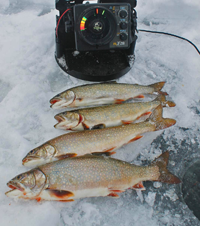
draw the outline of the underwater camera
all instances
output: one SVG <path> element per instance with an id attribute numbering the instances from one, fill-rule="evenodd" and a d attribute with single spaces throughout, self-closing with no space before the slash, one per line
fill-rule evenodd
<path id="1" fill-rule="evenodd" d="M 134 60 L 134 51 L 137 37 L 135 33 L 137 26 L 137 17 L 135 9 L 136 5 L 136 0 L 100 0 L 95 3 L 85 2 L 82 0 L 56 0 L 56 9 L 59 10 L 59 15 L 56 19 L 57 24 L 55 29 L 56 37 L 56 48 L 55 57 L 58 64 L 65 72 L 79 79 L 91 81 L 106 81 L 118 78 L 127 73 L 132 67 Z"/>

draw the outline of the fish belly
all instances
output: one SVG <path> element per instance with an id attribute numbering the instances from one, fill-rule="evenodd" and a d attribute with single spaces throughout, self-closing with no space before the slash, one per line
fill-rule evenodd
<path id="1" fill-rule="evenodd" d="M 58 195 L 55 193 L 48 189 L 44 190 L 40 193 L 40 197 L 42 200 L 57 201 L 72 201 L 76 199 L 91 197 L 108 196 L 110 193 L 109 189 L 104 187 L 100 187 L 98 188 L 86 189 L 74 191 L 71 191 L 72 195 L 71 196 L 63 195 Z"/>

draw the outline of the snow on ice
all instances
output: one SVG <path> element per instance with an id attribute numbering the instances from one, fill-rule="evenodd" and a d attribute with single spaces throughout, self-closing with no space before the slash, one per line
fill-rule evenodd
<path id="1" fill-rule="evenodd" d="M 146 190 L 141 193 L 139 199 L 135 191 L 129 190 L 121 194 L 119 200 L 106 197 L 78 200 L 72 203 L 41 202 L 18 200 L 12 200 L 3 195 L 8 189 L 6 183 L 14 176 L 28 170 L 20 164 L 22 159 L 28 151 L 50 139 L 63 133 L 53 128 L 55 123 L 54 115 L 59 112 L 49 108 L 49 99 L 59 92 L 76 85 L 87 83 L 64 74 L 58 66 L 54 57 L 55 46 L 54 42 L 55 20 L 56 11 L 54 7 L 54 1 L 24 0 L 6 0 L 0 2 L 0 126 L 0 217 L 2 226 L 22 226 L 26 225 L 33 226 L 47 225 L 52 226 L 89 226 L 96 225 L 111 226 L 115 225 L 124 226 L 136 225 L 143 226 L 160 226 L 169 225 L 196 226 L 200 224 L 198 219 L 192 213 L 184 202 L 181 195 L 181 185 L 171 185 L 148 182 L 145 183 Z M 200 155 L 199 149 L 200 137 L 199 127 L 200 123 L 200 69 L 199 56 L 195 49 L 187 42 L 174 38 L 162 35 L 139 32 L 135 53 L 135 62 L 131 71 L 117 81 L 127 83 L 149 84 L 165 80 L 166 84 L 164 90 L 169 93 L 169 97 L 178 105 L 174 108 L 164 110 L 164 117 L 169 117 L 177 119 L 176 125 L 163 131 L 148 134 L 144 138 L 126 146 L 117 151 L 116 158 L 139 164 L 151 161 L 163 151 L 171 150 L 169 168 L 174 173 L 181 178 L 187 169 Z M 188 38 L 200 48 L 200 4 L 198 0 L 189 1 L 185 0 L 166 0 L 162 1 L 156 0 L 149 1 L 139 0 L 136 9 L 138 16 L 138 29 L 145 29 L 168 32 Z"/>

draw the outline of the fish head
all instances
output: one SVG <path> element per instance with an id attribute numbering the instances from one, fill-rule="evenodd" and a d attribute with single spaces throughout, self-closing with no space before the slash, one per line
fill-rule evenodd
<path id="1" fill-rule="evenodd" d="M 22 163 L 25 166 L 32 166 L 39 165 L 50 162 L 54 157 L 54 156 L 56 153 L 56 148 L 51 145 L 46 143 L 32 150 L 23 158 Z"/>
<path id="2" fill-rule="evenodd" d="M 51 106 L 51 108 L 56 109 L 64 108 L 67 107 L 74 102 L 75 98 L 75 95 L 73 91 L 68 90 L 68 91 L 63 92 L 57 95 L 50 100 Z"/>
<path id="3" fill-rule="evenodd" d="M 58 129 L 70 130 L 78 126 L 83 120 L 83 116 L 76 112 L 66 112 L 58 114 L 54 117 L 58 122 L 54 127 Z"/>
<path id="4" fill-rule="evenodd" d="M 46 177 L 44 173 L 38 169 L 34 169 L 27 172 L 20 174 L 19 175 L 15 177 L 7 183 L 7 186 L 13 190 L 6 192 L 7 197 L 16 198 L 33 199 L 38 196 L 43 189 L 46 183 Z"/>

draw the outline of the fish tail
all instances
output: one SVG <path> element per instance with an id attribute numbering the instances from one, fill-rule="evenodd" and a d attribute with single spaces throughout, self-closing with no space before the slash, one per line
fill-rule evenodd
<path id="1" fill-rule="evenodd" d="M 149 85 L 151 87 L 155 90 L 153 91 L 156 92 L 160 94 L 167 95 L 169 95 L 165 92 L 162 92 L 161 90 L 165 84 L 165 81 L 161 82 L 160 82 Z"/>
<path id="2" fill-rule="evenodd" d="M 169 151 L 166 151 L 157 158 L 152 162 L 152 166 L 157 166 L 159 168 L 159 172 L 160 174 L 158 178 L 158 179 L 154 180 L 156 181 L 172 184 L 176 184 L 181 183 L 181 180 L 170 172 L 167 168 L 169 156 Z"/>
<path id="3" fill-rule="evenodd" d="M 176 122 L 176 120 L 168 118 L 163 118 L 162 116 L 163 108 L 161 104 L 156 108 L 155 109 L 152 114 L 149 118 L 149 121 L 154 123 L 156 128 L 155 129 L 156 131 L 164 129 L 169 127 L 175 124 Z"/>
<path id="4" fill-rule="evenodd" d="M 172 101 L 167 101 L 165 95 L 161 94 L 160 96 L 159 94 L 155 100 L 156 101 L 160 101 L 163 107 L 167 107 L 166 106 L 170 107 L 174 107 L 177 105 Z"/>

